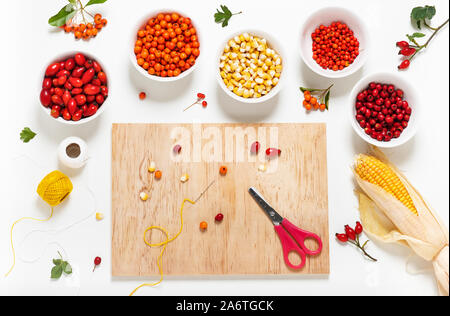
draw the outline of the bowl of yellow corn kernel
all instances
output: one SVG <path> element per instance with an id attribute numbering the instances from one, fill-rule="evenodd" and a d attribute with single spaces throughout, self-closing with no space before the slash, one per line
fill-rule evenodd
<path id="1" fill-rule="evenodd" d="M 281 45 L 270 35 L 260 31 L 242 31 L 234 34 L 219 51 L 218 64 L 219 71 L 217 76 L 219 84 L 226 94 L 238 101 L 246 103 L 261 103 L 267 101 L 277 95 L 281 89 L 284 80 L 283 69 L 285 66 L 285 61 L 282 56 Z"/>

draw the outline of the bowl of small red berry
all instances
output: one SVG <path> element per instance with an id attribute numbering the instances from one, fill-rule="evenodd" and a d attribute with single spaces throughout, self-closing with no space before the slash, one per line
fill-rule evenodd
<path id="1" fill-rule="evenodd" d="M 420 107 L 418 98 L 412 85 L 400 76 L 393 73 L 378 73 L 367 76 L 358 82 L 350 95 L 349 106 L 350 120 L 354 130 L 362 139 L 369 143 L 378 147 L 387 148 L 393 148 L 404 144 L 410 140 L 416 134 L 419 122 L 420 114 Z"/>
<path id="2" fill-rule="evenodd" d="M 41 87 L 40 98 L 41 107 L 47 115 L 64 124 L 75 125 L 86 123 L 95 119 L 102 114 L 105 109 L 105 103 L 109 96 L 109 77 L 103 66 L 96 57 L 90 54 L 82 52 L 72 52 L 63 54 L 55 58 L 47 64 L 44 72 L 44 76 Z"/>
<path id="3" fill-rule="evenodd" d="M 346 9 L 338 7 L 328 7 L 319 10 L 312 14 L 305 22 L 302 28 L 300 41 L 301 45 L 300 49 L 302 58 L 305 64 L 314 72 L 326 78 L 341 78 L 349 76 L 358 71 L 366 62 L 369 50 L 369 41 L 367 29 L 363 21 L 354 13 Z"/>

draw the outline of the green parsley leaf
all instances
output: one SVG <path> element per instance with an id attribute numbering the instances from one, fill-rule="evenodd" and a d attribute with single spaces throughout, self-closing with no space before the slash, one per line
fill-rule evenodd
<path id="1" fill-rule="evenodd" d="M 62 276 L 63 270 L 63 268 L 61 264 L 53 267 L 51 271 L 51 279 L 58 279 Z"/>
<path id="2" fill-rule="evenodd" d="M 216 24 L 217 23 L 222 23 L 222 27 L 227 27 L 232 16 L 240 14 L 242 14 L 242 12 L 237 13 L 233 14 L 226 5 L 220 5 L 222 11 L 221 12 L 218 8 L 214 16 Z"/>
<path id="3" fill-rule="evenodd" d="M 63 269 L 64 273 L 70 275 L 68 274 L 72 274 L 72 269 L 71 265 L 67 262 L 63 262 Z"/>
<path id="4" fill-rule="evenodd" d="M 51 273 L 51 278 L 53 279 L 57 279 L 61 278 L 62 274 L 64 273 L 68 275 L 72 274 L 72 268 L 70 264 L 66 261 L 63 261 L 63 259 L 60 253 L 58 252 L 60 259 L 53 259 L 53 264 L 56 265 L 52 268 Z"/>
<path id="5" fill-rule="evenodd" d="M 31 141 L 37 134 L 32 131 L 31 130 L 31 129 L 27 127 L 25 128 L 24 128 L 20 134 L 20 139 L 25 143 L 27 143 Z"/>

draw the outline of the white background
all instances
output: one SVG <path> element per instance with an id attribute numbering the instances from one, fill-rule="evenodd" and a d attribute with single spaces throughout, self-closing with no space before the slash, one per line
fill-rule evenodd
<path id="1" fill-rule="evenodd" d="M 203 35 L 201 64 L 189 81 L 163 88 L 135 79 L 128 56 L 129 42 L 136 21 L 148 12 L 158 9 L 158 2 L 141 0 L 124 1 L 112 0 L 96 8 L 108 18 L 109 24 L 95 40 L 75 42 L 72 37 L 48 27 L 46 20 L 63 6 L 64 0 L 3 1 L 6 20 L 2 18 L 0 125 L 1 144 L 0 167 L 0 295 L 126 295 L 143 280 L 112 280 L 110 267 L 111 213 L 110 173 L 111 127 L 112 122 L 235 122 L 246 121 L 279 122 L 326 122 L 328 126 L 328 148 L 330 236 L 342 231 L 345 224 L 358 220 L 357 203 L 350 166 L 354 156 L 368 148 L 353 132 L 347 118 L 348 95 L 356 82 L 364 75 L 379 71 L 395 71 L 399 61 L 394 43 L 413 30 L 408 20 L 410 11 L 415 5 L 424 5 L 424 1 L 361 1 L 357 0 L 325 1 L 251 0 L 198 1 L 172 0 L 170 6 L 189 13 Z M 411 252 L 398 246 L 371 244 L 368 250 L 381 261 L 375 264 L 367 261 L 352 247 L 341 246 L 331 237 L 331 273 L 329 277 L 241 279 L 168 279 L 159 287 L 141 289 L 140 295 L 437 295 L 436 284 L 430 272 L 415 277 L 405 272 L 405 263 Z M 415 60 L 409 71 L 401 74 L 417 88 L 423 107 L 423 124 L 416 137 L 406 145 L 386 152 L 448 224 L 449 214 L 449 138 L 448 47 L 449 35 L 447 26 L 436 38 L 427 51 Z M 321 78 L 309 71 L 301 61 L 298 48 L 300 27 L 309 14 L 318 9 L 329 5 L 338 5 L 355 10 L 367 24 L 372 40 L 372 47 L 366 67 L 349 78 L 335 81 L 330 112 L 306 114 L 302 107 L 298 86 L 327 87 L 331 81 Z M 264 30 L 277 36 L 287 52 L 287 84 L 271 108 L 258 111 L 245 111 L 232 106 L 219 90 L 215 77 L 214 61 L 218 48 L 234 30 L 247 27 Z M 42 113 L 39 103 L 39 93 L 44 67 L 58 53 L 81 50 L 95 53 L 107 68 L 111 82 L 111 95 L 106 104 L 107 110 L 101 118 L 85 126 L 69 127 L 61 125 Z M 9 228 L 14 220 L 23 216 L 48 217 L 50 210 L 35 193 L 36 186 L 45 174 L 59 167 L 55 148 L 67 136 L 80 136 L 89 143 L 92 158 L 86 168 L 79 172 L 68 172 L 76 187 L 69 201 L 56 209 L 55 217 L 48 223 L 22 222 L 14 232 L 19 257 L 23 259 L 41 259 L 31 265 L 20 261 L 9 278 L 2 278 L 12 262 L 9 244 Z M 54 282 L 50 281 L 51 260 L 61 248 L 55 244 L 43 246 L 52 241 L 58 242 L 66 252 L 76 272 L 73 276 Z M 31 230 L 59 229 L 86 217 L 95 210 L 105 213 L 106 219 L 99 223 L 92 218 L 60 234 L 34 234 L 19 248 L 19 244 Z M 213 13 L 222 2 L 235 11 L 244 10 L 244 15 L 233 17 L 229 28 L 223 29 L 213 21 Z M 182 108 L 190 104 L 198 91 L 206 92 L 210 105 L 206 111 L 199 107 L 182 114 Z M 449 1 L 425 1 L 437 7 L 436 25 L 447 18 Z M 20 130 L 27 125 L 39 134 L 30 144 L 24 144 L 19 141 Z M 105 262 L 94 274 L 91 270 L 94 258 L 98 254 Z M 150 97 L 144 102 L 139 101 L 138 94 L 144 87 Z M 95 192 L 96 207 L 88 194 L 87 185 Z M 415 261 L 414 268 L 430 268 L 425 262 Z"/>

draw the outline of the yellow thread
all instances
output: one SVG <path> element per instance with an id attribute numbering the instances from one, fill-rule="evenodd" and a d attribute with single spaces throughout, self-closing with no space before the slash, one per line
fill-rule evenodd
<path id="1" fill-rule="evenodd" d="M 62 203 L 72 191 L 73 187 L 72 183 L 68 177 L 60 171 L 54 171 L 46 176 L 41 182 L 37 188 L 37 192 L 40 197 L 52 207 L 56 206 Z"/>
<path id="2" fill-rule="evenodd" d="M 152 226 L 146 229 L 144 233 L 144 241 L 146 245 L 152 248 L 164 246 L 157 260 L 157 264 L 159 269 L 160 275 L 160 279 L 158 282 L 151 284 L 143 284 L 138 287 L 132 292 L 131 292 L 130 296 L 132 296 L 140 289 L 147 286 L 150 287 L 156 286 L 162 283 L 164 275 L 163 273 L 162 260 L 163 255 L 166 249 L 168 244 L 176 240 L 181 234 L 183 230 L 184 223 L 183 216 L 183 212 L 185 203 L 188 202 L 194 205 L 197 203 L 188 199 L 185 199 L 182 204 L 180 210 L 181 224 L 179 232 L 172 238 L 169 239 L 169 234 L 166 229 L 159 226 Z M 156 229 L 162 231 L 166 236 L 166 241 L 156 244 L 151 244 L 146 240 L 146 236 L 149 231 L 154 230 L 152 229 Z"/>
<path id="3" fill-rule="evenodd" d="M 13 230 L 15 226 L 15 225 L 24 220 L 31 220 L 41 222 L 46 222 L 50 220 L 53 216 L 54 210 L 52 206 L 50 217 L 44 220 L 40 219 L 37 219 L 29 217 L 25 217 L 20 219 L 13 223 L 13 224 L 10 231 L 11 245 L 13 256 L 13 263 L 10 269 L 5 275 L 6 278 L 10 273 L 11 273 L 14 268 L 16 263 L 16 259 L 15 250 L 13 242 Z"/>
<path id="4" fill-rule="evenodd" d="M 46 222 L 50 220 L 53 216 L 54 211 L 54 207 L 60 204 L 69 196 L 73 189 L 72 183 L 66 175 L 59 171 L 54 171 L 46 176 L 39 184 L 37 190 L 38 195 L 47 203 L 51 206 L 51 214 L 49 218 L 44 220 L 27 217 L 22 218 L 13 223 L 10 233 L 12 253 L 13 253 L 13 264 L 11 268 L 5 276 L 6 277 L 11 273 L 15 266 L 16 262 L 16 258 L 14 245 L 13 240 L 13 231 L 15 226 L 20 222 L 24 220 L 31 220 L 41 222 Z"/>

